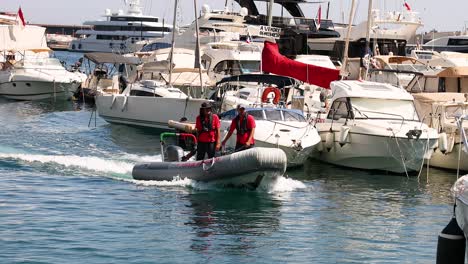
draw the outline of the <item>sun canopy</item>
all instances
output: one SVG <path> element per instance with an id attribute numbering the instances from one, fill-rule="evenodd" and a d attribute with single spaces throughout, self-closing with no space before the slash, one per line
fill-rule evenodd
<path id="1" fill-rule="evenodd" d="M 262 71 L 280 75 L 289 76 L 307 83 L 329 89 L 332 81 L 340 80 L 339 70 L 322 67 L 304 63 L 292 60 L 280 54 L 277 43 L 265 41 L 262 53 Z"/>
<path id="2" fill-rule="evenodd" d="M 282 76 L 278 75 L 260 74 L 245 74 L 243 75 L 231 76 L 223 78 L 222 80 L 216 83 L 216 85 L 217 85 L 228 82 L 255 82 L 260 83 L 275 84 L 277 87 L 282 88 L 282 87 L 294 85 L 296 82 L 296 80 L 290 77 Z"/>
<path id="3" fill-rule="evenodd" d="M 93 52 L 95 53 L 88 53 L 84 54 L 84 57 L 97 64 L 109 63 L 116 64 L 123 64 L 136 65 L 141 63 L 140 59 L 139 59 L 135 57 L 128 57 L 117 54 L 111 53 Z"/>

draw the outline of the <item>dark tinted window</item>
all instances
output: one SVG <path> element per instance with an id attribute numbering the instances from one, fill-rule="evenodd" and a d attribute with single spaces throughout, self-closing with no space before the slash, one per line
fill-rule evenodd
<path id="1" fill-rule="evenodd" d="M 449 45 L 468 45 L 468 39 L 449 39 L 448 44 Z"/>
<path id="2" fill-rule="evenodd" d="M 258 109 L 260 110 L 250 110 L 249 109 L 248 114 L 254 117 L 254 119 L 259 120 L 264 120 L 263 111 L 263 110 Z"/>
<path id="3" fill-rule="evenodd" d="M 267 109 L 269 110 L 265 110 L 265 112 L 267 120 L 276 121 L 282 121 L 281 111 L 278 109 Z"/>
<path id="4" fill-rule="evenodd" d="M 330 110 L 327 118 L 332 119 L 334 116 L 335 118 L 339 116 L 345 118 L 348 114 L 348 104 L 346 98 L 341 98 L 334 101 Z"/>

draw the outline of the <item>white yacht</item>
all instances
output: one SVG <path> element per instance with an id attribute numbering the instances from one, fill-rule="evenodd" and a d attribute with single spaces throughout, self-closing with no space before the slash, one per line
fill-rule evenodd
<path id="1" fill-rule="evenodd" d="M 359 81 L 336 81 L 331 83 L 332 94 L 331 105 L 326 119 L 315 123 L 322 140 L 322 144 L 314 156 L 320 160 L 342 166 L 364 169 L 371 169 L 402 173 L 420 170 L 425 159 L 429 158 L 437 144 L 438 134 L 436 130 L 421 122 L 415 108 L 413 97 L 406 91 L 388 84 Z"/>
<path id="2" fill-rule="evenodd" d="M 457 52 L 468 53 L 468 35 L 462 35 L 458 36 L 447 36 L 435 39 L 432 40 L 422 45 L 422 48 L 428 50 L 432 50 L 440 52 L 445 51 L 450 51 Z"/>
<path id="3" fill-rule="evenodd" d="M 317 144 L 321 141 L 316 128 L 310 125 L 303 115 L 301 111 L 281 108 L 246 108 L 247 114 L 252 115 L 255 119 L 256 127 L 254 137 L 256 147 L 281 148 L 286 154 L 288 167 L 301 166 L 314 150 Z M 219 114 L 221 123 L 221 130 L 225 135 L 229 130 L 232 120 L 236 117 L 237 113 L 235 109 Z M 236 130 L 226 144 L 227 147 L 234 148 L 236 144 Z"/>
<path id="4" fill-rule="evenodd" d="M 147 80 L 140 83 L 128 85 L 126 89 L 121 93 L 106 93 L 98 91 L 95 99 L 98 112 L 103 119 L 110 123 L 115 123 L 145 127 L 149 127 L 164 130 L 171 130 L 168 126 L 168 120 L 180 120 L 183 116 L 189 120 L 194 120 L 199 113 L 200 105 L 205 102 L 210 102 L 210 100 L 192 98 L 183 93 L 177 88 L 170 85 L 152 80 Z"/>
<path id="5" fill-rule="evenodd" d="M 19 100 L 34 100 L 51 98 L 58 99 L 62 98 L 67 99 L 71 97 L 75 91 L 87 77 L 83 74 L 78 72 L 71 72 L 67 71 L 58 59 L 50 57 L 50 49 L 47 47 L 45 35 L 45 28 L 36 26 L 25 25 L 25 27 L 18 25 L 0 25 L 0 35 L 5 36 L 0 43 L 0 95 L 10 99 Z"/>
<path id="6" fill-rule="evenodd" d="M 370 35 L 372 46 L 377 45 L 380 55 L 387 55 L 391 52 L 395 55 L 406 55 L 405 48 L 406 44 L 415 34 L 417 29 L 423 25 L 419 17 L 417 12 L 404 10 L 403 12 L 389 11 L 384 13 L 377 9 L 373 9 L 371 18 L 371 28 Z M 339 59 L 343 58 L 343 53 L 348 26 L 345 24 L 339 24 L 335 23 L 334 29 L 341 35 L 337 38 L 309 39 L 308 43 L 311 50 L 320 54 L 325 54 L 330 56 L 334 59 Z M 361 57 L 365 48 L 366 35 L 368 30 L 367 21 L 364 21 L 351 27 L 351 33 L 349 38 L 350 44 L 349 53 L 349 57 Z"/>
<path id="7" fill-rule="evenodd" d="M 84 37 L 71 41 L 69 48 L 70 51 L 89 52 L 104 52 L 127 53 L 135 52 L 139 50 L 152 39 L 163 37 L 172 31 L 172 26 L 164 23 L 160 18 L 153 16 L 143 15 L 139 0 L 127 0 L 127 12 L 125 13 L 121 10 L 113 14 L 108 8 L 104 16 L 107 20 L 99 21 L 87 21 L 83 25 L 92 25 L 93 29 L 80 30 L 75 33 Z"/>
<path id="8" fill-rule="evenodd" d="M 240 13 L 231 12 L 227 10 L 211 10 L 208 5 L 204 5 L 201 12 L 201 15 L 197 18 L 199 27 L 199 41 L 202 50 L 211 43 L 228 42 L 234 42 L 249 43 L 257 46 L 261 48 L 265 39 L 279 39 L 281 29 L 277 27 L 269 27 L 261 25 L 255 25 L 247 24 L 245 20 L 248 14 L 247 8 L 241 8 Z M 186 48 L 193 49 L 196 43 L 196 38 L 194 37 L 196 33 L 195 21 L 186 27 L 173 32 L 177 35 L 175 35 L 176 48 Z M 169 47 L 172 39 L 172 34 L 168 34 L 162 39 L 155 40 L 142 48 L 141 53 L 147 53 L 156 50 Z"/>
<path id="9" fill-rule="evenodd" d="M 429 165 L 436 167 L 455 170 L 468 171 L 468 153 L 462 151 L 463 147 L 463 138 L 461 135 L 464 129 L 465 135 L 468 131 L 468 124 L 465 120 L 464 123 L 460 118 L 468 116 L 468 95 L 461 93 L 454 93 L 447 92 L 443 93 L 418 93 L 414 94 L 416 108 L 418 112 L 419 116 L 423 117 L 424 122 L 429 126 L 436 129 L 440 132 L 438 148 L 436 149 L 429 162 Z"/>

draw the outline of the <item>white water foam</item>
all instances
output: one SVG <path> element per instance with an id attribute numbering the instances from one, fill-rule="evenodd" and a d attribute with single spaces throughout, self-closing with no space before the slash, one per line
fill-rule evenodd
<path id="1" fill-rule="evenodd" d="M 282 176 L 280 176 L 276 181 L 269 183 L 266 184 L 268 185 L 262 188 L 269 193 L 292 192 L 298 189 L 305 189 L 307 188 L 305 184 L 298 180 L 294 180 L 294 179 Z"/>
<path id="2" fill-rule="evenodd" d="M 7 158 L 19 160 L 28 162 L 53 163 L 59 164 L 68 167 L 75 167 L 86 170 L 109 173 L 127 174 L 131 174 L 134 164 L 123 161 L 109 160 L 97 157 L 84 157 L 72 155 L 67 156 L 65 155 L 47 155 L 25 154 L 15 154 L 1 153 L 0 158 Z"/>
<path id="3" fill-rule="evenodd" d="M 130 181 L 138 185 L 147 186 L 170 187 L 174 186 L 189 187 L 197 183 L 196 182 L 187 178 L 182 179 L 176 176 L 172 181 L 148 181 L 136 180 L 132 180 Z"/>

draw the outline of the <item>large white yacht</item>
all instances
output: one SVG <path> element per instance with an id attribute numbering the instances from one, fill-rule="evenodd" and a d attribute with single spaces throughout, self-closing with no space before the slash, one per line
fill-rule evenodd
<path id="1" fill-rule="evenodd" d="M 167 33 L 172 31 L 172 26 L 161 21 L 159 17 L 143 15 L 140 3 L 140 0 L 127 0 L 127 12 L 125 13 L 121 10 L 115 13 L 113 13 L 107 8 L 104 16 L 107 20 L 95 21 L 88 21 L 83 24 L 95 27 L 93 29 L 79 30 L 76 33 L 84 37 L 71 41 L 69 48 L 70 51 L 91 52 L 104 52 L 127 53 L 134 52 L 139 50 L 152 39 L 164 37 Z"/>

